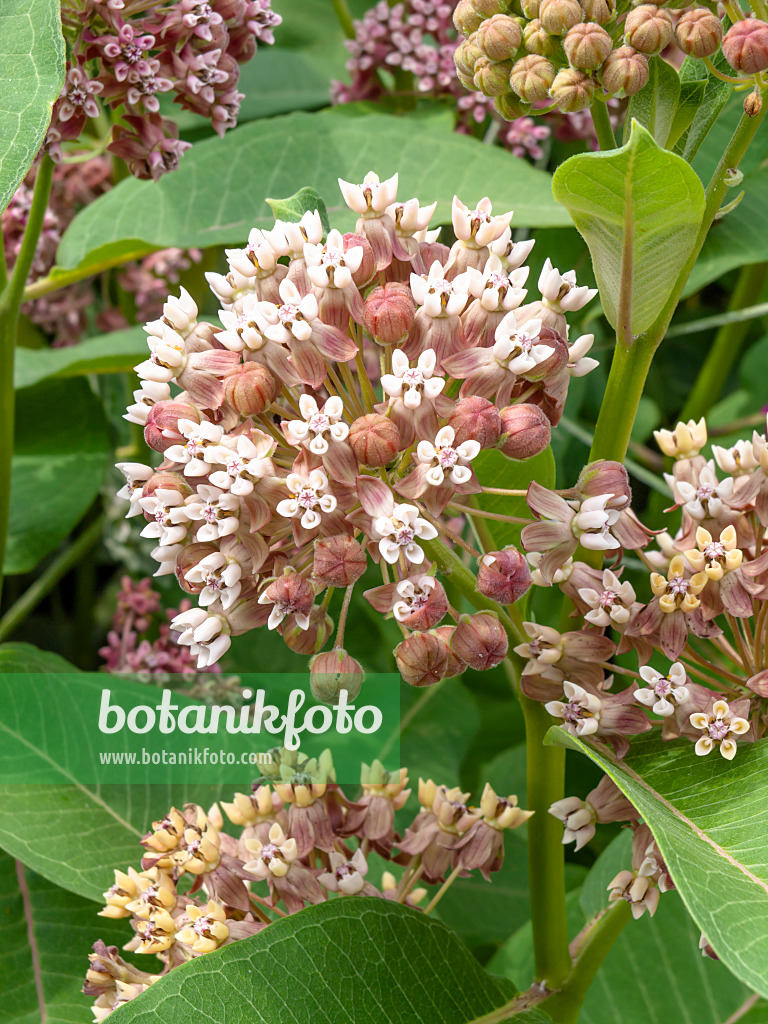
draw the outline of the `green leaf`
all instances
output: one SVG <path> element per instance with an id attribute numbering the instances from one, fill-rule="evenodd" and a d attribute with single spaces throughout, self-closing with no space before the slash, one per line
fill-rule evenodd
<path id="1" fill-rule="evenodd" d="M 409 119 L 382 114 L 350 116 L 331 109 L 314 114 L 298 113 L 243 125 L 223 137 L 199 142 L 185 155 L 179 170 L 155 183 L 128 179 L 84 209 L 67 229 L 59 249 L 58 262 L 64 268 L 77 267 L 94 250 L 131 238 L 151 246 L 205 247 L 244 242 L 252 226 L 270 227 L 274 220 L 265 200 L 268 195 L 288 195 L 309 184 L 328 200 L 332 223 L 343 231 L 353 228 L 357 218 L 340 200 L 337 177 L 359 182 L 372 168 L 383 177 L 400 171 L 400 194 L 404 199 L 417 194 L 424 202 L 439 201 L 434 224 L 450 222 L 450 207 L 454 191 L 473 203 L 481 190 L 491 196 L 498 211 L 515 208 L 515 226 L 561 226 L 569 223 L 567 216 L 552 202 L 550 177 L 521 160 L 512 160 L 506 152 L 452 132 L 443 117 L 419 119 L 417 132 Z"/>
<path id="2" fill-rule="evenodd" d="M 629 142 L 633 118 L 646 128 L 660 147 L 666 147 L 677 109 L 681 90 L 680 82 L 677 71 L 659 56 L 655 55 L 649 58 L 649 78 L 642 90 L 631 98 L 625 120 L 623 143 Z"/>
<path id="3" fill-rule="evenodd" d="M 12 468 L 10 520 L 4 570 L 7 575 L 26 572 L 34 568 L 43 557 L 65 539 L 93 502 L 103 481 L 111 446 L 108 425 L 102 403 L 84 380 L 62 381 L 46 381 L 18 393 L 16 412 L 16 444 Z"/>
<path id="4" fill-rule="evenodd" d="M 207 1024 L 285 1024 L 289 1021 L 310 1021 L 314 1024 L 413 1024 L 418 1021 L 446 1024 L 465 1024 L 507 1002 L 515 994 L 508 982 L 489 976 L 445 926 L 411 909 L 377 898 L 345 897 L 312 907 L 273 923 L 260 933 L 178 967 L 137 998 L 115 1011 L 111 1024 L 189 1024 L 190 1013 L 204 1013 Z"/>
<path id="5" fill-rule="evenodd" d="M 689 56 L 684 61 L 680 71 L 680 84 L 704 81 L 705 87 L 701 103 L 689 129 L 684 137 L 680 140 L 675 149 L 688 163 L 692 162 L 733 91 L 733 85 L 725 82 L 710 73 L 702 61 Z M 728 75 L 732 71 L 719 50 L 713 61 L 715 67 Z"/>
<path id="6" fill-rule="evenodd" d="M 117 331 L 95 338 L 85 340 L 74 346 L 35 349 L 17 348 L 14 370 L 14 384 L 17 389 L 25 388 L 50 378 L 67 378 L 94 373 L 98 374 L 128 371 L 147 355 L 147 335 L 141 327 L 134 327 Z"/>
<path id="7" fill-rule="evenodd" d="M 575 155 L 558 168 L 552 181 L 556 200 L 566 206 L 589 247 L 606 317 L 627 342 L 650 327 L 669 296 L 679 273 L 693 248 L 704 211 L 704 190 L 696 174 L 683 159 L 660 148 L 646 129 L 634 121 L 629 142 L 617 151 Z"/>
<path id="8" fill-rule="evenodd" d="M 491 449 L 481 452 L 473 463 L 479 480 L 486 481 L 496 487 L 513 490 L 526 490 L 533 480 L 550 489 L 555 483 L 555 462 L 551 447 L 539 454 L 525 461 L 511 460 L 497 450 Z M 525 498 L 482 493 L 475 498 L 479 508 L 486 511 L 518 518 L 530 518 L 530 512 Z M 512 544 L 519 547 L 522 524 L 487 520 L 488 526 L 499 548 Z"/>
<path id="9" fill-rule="evenodd" d="M 637 737 L 626 760 L 620 762 L 605 746 L 583 742 L 555 727 L 547 736 L 552 742 L 582 751 L 606 771 L 636 807 L 652 831 L 686 907 L 723 962 L 748 985 L 763 995 L 768 994 L 768 835 L 755 825 L 768 816 L 768 741 L 742 745 L 734 762 L 725 761 L 716 753 L 706 758 L 697 757 L 691 743 L 670 744 L 653 737 Z"/>
<path id="10" fill-rule="evenodd" d="M 303 187 L 291 197 L 282 200 L 266 198 L 266 202 L 270 206 L 275 218 L 290 222 L 299 222 L 306 212 L 318 211 L 323 225 L 323 229 L 326 233 L 331 230 L 325 203 L 316 190 L 310 187 Z"/>
<path id="11" fill-rule="evenodd" d="M 46 133 L 50 120 L 52 107 L 60 92 L 64 78 L 64 42 L 62 37 L 58 0 L 3 0 L 0 10 L 0 65 L 2 69 L 2 98 L 0 102 L 0 211 L 4 210 L 32 164 Z"/>
<path id="12" fill-rule="evenodd" d="M 81 993 L 87 962 L 87 955 L 96 939 L 120 946 L 130 937 L 127 923 L 97 917 L 97 908 L 93 903 L 56 886 L 5 854 L 0 853 L 0 1006 L 0 1024 L 71 1024 L 83 1024 L 89 1017 L 89 999 Z"/>
<path id="13" fill-rule="evenodd" d="M 690 127 L 703 102 L 706 86 L 706 82 L 693 80 L 695 81 L 680 81 L 680 95 L 671 128 L 666 143 L 666 148 L 675 149 L 676 145 L 681 137 Z"/>
<path id="14" fill-rule="evenodd" d="M 764 1000 L 758 1000 L 746 1014 L 737 1018 L 740 1024 L 768 1024 L 768 1001 Z"/>

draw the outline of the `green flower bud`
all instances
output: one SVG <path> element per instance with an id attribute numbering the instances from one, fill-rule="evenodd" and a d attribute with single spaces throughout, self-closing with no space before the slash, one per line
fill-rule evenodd
<path id="1" fill-rule="evenodd" d="M 505 121 L 512 121 L 527 114 L 530 109 L 529 105 L 521 102 L 518 97 L 512 94 L 494 97 L 494 106 L 496 110 Z"/>
<path id="2" fill-rule="evenodd" d="M 476 63 L 474 78 L 475 88 L 487 96 L 493 96 L 502 95 L 510 91 L 510 76 L 513 66 L 512 61 L 495 62 L 486 57 L 480 57 Z"/>
<path id="3" fill-rule="evenodd" d="M 559 71 L 556 76 L 550 90 L 551 97 L 563 113 L 571 113 L 581 111 L 589 106 L 595 94 L 596 86 L 591 76 L 579 70 L 572 68 L 567 68 Z"/>
<path id="4" fill-rule="evenodd" d="M 348 703 L 354 701 L 358 695 L 365 677 L 362 665 L 340 648 L 315 655 L 310 661 L 310 686 L 314 699 L 331 705 L 337 701 L 342 690 L 346 690 Z"/>
<path id="5" fill-rule="evenodd" d="M 563 47 L 567 58 L 572 67 L 586 71 L 595 70 L 601 66 L 611 53 L 613 45 L 611 37 L 608 32 L 599 25 L 589 22 L 576 25 L 569 30 L 563 42 Z"/>
<path id="6" fill-rule="evenodd" d="M 539 19 L 534 19 L 528 23 L 523 33 L 523 44 L 525 52 L 551 58 L 557 51 L 559 41 L 544 30 Z"/>
<path id="7" fill-rule="evenodd" d="M 476 45 L 490 59 L 496 61 L 504 61 L 514 56 L 522 42 L 522 31 L 519 24 L 515 19 L 503 14 L 498 14 L 485 21 L 478 30 L 476 37 Z"/>
<path id="8" fill-rule="evenodd" d="M 539 18 L 544 29 L 552 35 L 561 36 L 565 35 L 569 29 L 583 20 L 584 13 L 577 0 L 542 0 L 539 12 Z"/>
<path id="9" fill-rule="evenodd" d="M 532 54 L 518 60 L 515 64 L 510 77 L 510 83 L 513 90 L 521 99 L 528 103 L 533 103 L 548 98 L 549 90 L 555 78 L 555 69 L 551 62 L 542 56 Z"/>
<path id="10" fill-rule="evenodd" d="M 521 7 L 524 17 L 530 20 L 538 18 L 540 9 L 541 0 L 522 0 Z"/>
<path id="11" fill-rule="evenodd" d="M 730 66 L 736 71 L 749 75 L 758 73 L 768 69 L 768 24 L 753 18 L 749 18 L 735 23 L 726 33 L 722 46 L 723 53 Z"/>
<path id="12" fill-rule="evenodd" d="M 459 0 L 453 14 L 453 22 L 454 26 L 459 33 L 467 37 L 476 32 L 484 19 L 484 17 L 476 12 L 470 0 Z"/>
<path id="13" fill-rule="evenodd" d="M 650 4 L 643 4 L 630 12 L 627 16 L 625 23 L 625 42 L 644 54 L 655 54 L 664 49 L 672 40 L 674 33 L 674 26 L 671 16 L 665 11 Z"/>
<path id="14" fill-rule="evenodd" d="M 630 96 L 640 91 L 647 81 L 649 73 L 647 57 L 628 46 L 623 46 L 613 51 L 603 65 L 600 71 L 600 76 L 604 89 L 610 94 L 622 96 Z"/>
<path id="15" fill-rule="evenodd" d="M 462 73 L 467 77 L 471 79 L 474 74 L 474 68 L 478 59 L 484 55 L 475 42 L 478 33 L 476 33 L 469 39 L 463 40 L 457 48 L 454 54 L 454 61 L 457 71 Z"/>

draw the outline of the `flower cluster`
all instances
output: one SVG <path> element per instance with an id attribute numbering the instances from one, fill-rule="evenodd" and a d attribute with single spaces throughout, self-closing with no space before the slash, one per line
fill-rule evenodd
<path id="1" fill-rule="evenodd" d="M 134 933 L 123 949 L 154 957 L 155 972 L 142 971 L 120 958 L 117 948 L 95 943 L 83 991 L 94 998 L 93 1014 L 97 1023 L 180 964 L 260 932 L 275 920 L 331 898 L 361 895 L 391 900 L 430 912 L 455 879 L 478 871 L 487 879 L 503 865 L 505 831 L 521 826 L 531 814 L 519 807 L 516 796 L 502 798 L 487 784 L 478 805 L 469 804 L 470 793 L 419 779 L 419 811 L 401 836 L 395 829 L 395 813 L 405 806 L 410 793 L 406 768 L 390 774 L 379 761 L 362 767 L 360 796 L 350 800 L 336 782 L 329 751 L 311 761 L 296 751 L 276 749 L 267 768 L 268 776 L 255 782 L 250 793 L 235 793 L 233 801 L 205 810 L 197 804 L 171 809 L 142 839 L 144 854 L 139 870 L 115 871 L 115 882 L 104 895 L 105 905 L 99 916 L 127 921 Z M 397 866 L 399 878 L 386 869 L 379 876 L 371 855 Z M 429 892 L 416 884 L 440 886 L 423 908 L 419 907 Z"/>
<path id="2" fill-rule="evenodd" d="M 61 143 L 79 139 L 89 119 L 99 119 L 102 102 L 120 114 L 107 149 L 127 162 L 133 176 L 156 179 L 175 168 L 189 144 L 179 140 L 176 123 L 160 115 L 160 95 L 173 92 L 180 106 L 209 119 L 219 136 L 235 125 L 243 96 L 237 89 L 239 66 L 252 58 L 259 43 L 273 43 L 273 29 L 282 19 L 270 9 L 270 0 L 179 0 L 148 3 L 143 0 L 111 0 L 105 4 L 88 0 L 67 0 L 62 6 L 62 20 L 71 49 L 64 87 L 56 103 L 46 142 L 47 151 L 57 160 L 62 156 Z"/>

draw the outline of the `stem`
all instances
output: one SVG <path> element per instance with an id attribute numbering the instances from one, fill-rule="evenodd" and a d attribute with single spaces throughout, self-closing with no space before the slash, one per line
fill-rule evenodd
<path id="1" fill-rule="evenodd" d="M 24 302 L 37 298 L 99 274 L 106 270 L 116 267 L 135 260 L 139 260 L 155 251 L 157 247 L 145 245 L 141 246 L 130 252 L 122 252 L 117 255 L 92 263 L 66 270 L 55 268 L 48 276 L 40 278 L 28 285 L 24 292 Z"/>
<path id="2" fill-rule="evenodd" d="M 15 397 L 13 378 L 17 325 L 24 288 L 34 257 L 49 197 L 54 166 L 51 158 L 44 154 L 38 168 L 31 208 L 21 247 L 10 279 L 0 295 L 0 595 L 10 508 L 10 490 L 11 470 L 14 441 Z"/>
<path id="3" fill-rule="evenodd" d="M 332 0 L 334 10 L 340 25 L 346 37 L 350 39 L 355 39 L 355 32 L 354 23 L 346 0 Z"/>
<path id="4" fill-rule="evenodd" d="M 429 914 L 439 902 L 445 893 L 449 888 L 462 869 L 461 864 L 458 864 L 451 873 L 434 896 L 425 909 L 424 913 Z"/>
<path id="5" fill-rule="evenodd" d="M 616 142 L 608 111 L 607 104 L 597 97 L 591 102 L 590 111 L 599 147 L 601 151 L 616 149 Z"/>
<path id="6" fill-rule="evenodd" d="M 750 320 L 724 324 L 718 331 L 680 417 L 682 421 L 697 420 L 711 408 L 719 397 L 739 354 L 750 328 Z M 729 311 L 740 310 L 748 306 L 761 291 L 768 272 L 768 263 L 758 263 L 742 267 L 728 306 Z"/>
<path id="7" fill-rule="evenodd" d="M 353 591 L 354 587 L 354 583 L 345 589 L 345 592 L 337 630 L 336 641 L 333 649 L 343 648 L 345 627 Z"/>

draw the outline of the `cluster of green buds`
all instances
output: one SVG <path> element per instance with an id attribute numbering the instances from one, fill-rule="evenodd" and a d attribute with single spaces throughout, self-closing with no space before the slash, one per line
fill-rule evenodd
<path id="1" fill-rule="evenodd" d="M 688 8 L 678 0 L 634 6 L 626 0 L 460 0 L 454 12 L 454 25 L 465 38 L 454 53 L 458 77 L 465 87 L 493 97 L 497 111 L 508 120 L 523 116 L 535 104 L 549 101 L 546 111 L 577 112 L 597 101 L 632 96 L 645 86 L 649 73 L 648 59 L 674 42 L 687 55 L 708 60 L 719 50 L 724 37 L 721 19 L 707 7 L 689 8 L 674 19 L 668 8 Z"/>

